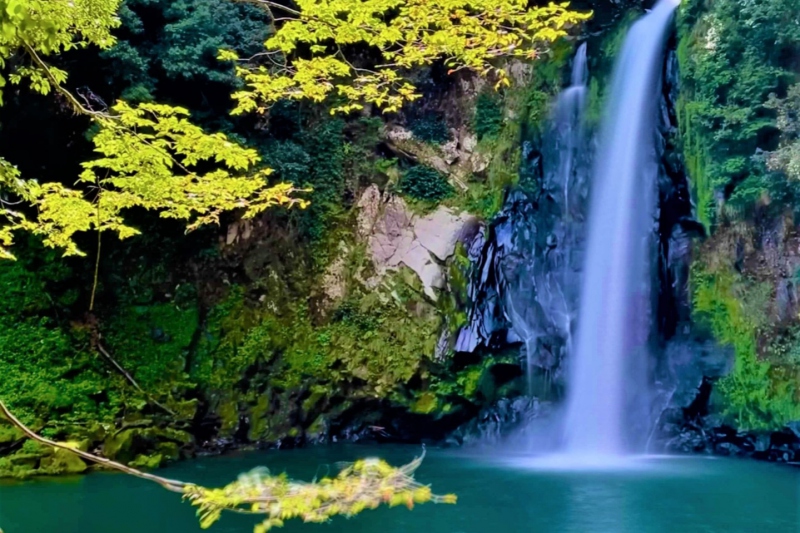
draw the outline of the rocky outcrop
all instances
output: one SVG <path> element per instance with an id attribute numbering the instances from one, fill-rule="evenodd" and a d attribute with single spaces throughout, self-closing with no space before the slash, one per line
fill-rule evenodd
<path id="1" fill-rule="evenodd" d="M 541 144 L 526 143 L 523 150 L 524 157 L 520 187 L 507 195 L 503 208 L 490 225 L 484 242 L 475 242 L 472 249 L 473 273 L 468 291 L 471 303 L 468 325 L 459 332 L 456 350 L 470 352 L 480 349 L 496 350 L 517 344 L 528 362 L 530 372 L 542 373 L 555 387 L 556 394 L 564 384 L 564 358 L 568 353 L 576 323 L 582 271 L 592 153 L 591 132 L 584 132 L 579 116 L 568 107 L 561 108 L 570 101 L 564 98 L 559 103 L 556 116 Z M 677 96 L 677 63 L 672 50 L 665 61 L 664 87 L 660 105 L 657 184 L 659 196 L 658 218 L 653 225 L 654 253 L 657 257 L 652 311 L 654 354 L 676 333 L 678 324 L 689 319 L 688 272 L 692 239 L 703 231 L 691 218 L 692 208 L 685 171 L 672 143 L 675 132 L 675 103 Z"/>
<path id="2" fill-rule="evenodd" d="M 382 194 L 376 185 L 372 185 L 363 194 L 358 204 L 359 209 L 358 226 L 359 236 L 367 245 L 375 271 L 374 275 L 365 281 L 368 286 L 376 286 L 387 272 L 406 266 L 418 275 L 426 295 L 433 300 L 437 299 L 436 289 L 445 289 L 445 275 L 444 262 L 454 254 L 457 243 L 466 240 L 477 231 L 478 220 L 470 214 L 457 213 L 446 207 L 440 207 L 430 214 L 422 216 L 412 213 L 401 197 L 390 194 Z"/>
<path id="3" fill-rule="evenodd" d="M 490 445 L 497 444 L 506 439 L 520 436 L 520 432 L 530 425 L 533 420 L 541 418 L 545 419 L 551 416 L 552 406 L 549 402 L 540 402 L 537 398 L 517 397 L 513 399 L 502 398 L 493 404 L 482 409 L 478 415 L 452 432 L 442 444 L 446 446 L 461 446 Z"/>
<path id="4" fill-rule="evenodd" d="M 463 190 L 469 189 L 466 184 L 470 175 L 484 172 L 491 161 L 491 154 L 485 153 L 478 148 L 477 136 L 465 126 L 450 130 L 451 140 L 441 146 L 427 143 L 415 138 L 412 132 L 398 125 L 393 125 L 386 128 L 385 135 L 388 144 L 393 150 L 422 164 L 432 167 L 448 177 L 451 184 Z"/>

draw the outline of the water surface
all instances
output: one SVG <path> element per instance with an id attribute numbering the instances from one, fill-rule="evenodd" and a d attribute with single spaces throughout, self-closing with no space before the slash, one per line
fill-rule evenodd
<path id="1" fill-rule="evenodd" d="M 404 507 L 366 511 L 354 519 L 336 519 L 325 525 L 291 523 L 279 530 L 288 533 L 511 533 L 516 532 L 635 533 L 700 532 L 709 533 L 800 533 L 800 469 L 751 461 L 701 458 L 654 458 L 638 461 L 616 471 L 557 470 L 525 457 L 492 458 L 491 454 L 471 454 L 460 451 L 429 450 L 417 477 L 440 493 L 452 492 L 460 496 L 458 505 L 422 505 L 410 511 Z M 93 474 L 88 476 L 21 483 L 0 483 L 0 525 L 6 533 L 199 533 L 193 509 L 176 495 L 145 481 L 114 474 Z M 159 472 L 165 476 L 218 486 L 236 477 L 238 473 L 262 465 L 302 480 L 324 475 L 339 461 L 378 455 L 398 464 L 406 462 L 421 450 L 415 447 L 376 447 L 340 446 L 276 452 L 254 452 L 185 462 Z M 250 533 L 254 518 L 227 514 L 210 531 L 220 533 Z"/>

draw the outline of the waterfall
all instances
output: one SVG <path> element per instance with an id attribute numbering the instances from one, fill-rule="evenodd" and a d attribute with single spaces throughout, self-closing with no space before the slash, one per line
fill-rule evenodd
<path id="1" fill-rule="evenodd" d="M 579 47 L 574 60 L 571 78 L 571 84 L 559 97 L 556 108 L 556 126 L 560 132 L 566 129 L 564 146 L 561 151 L 563 155 L 560 159 L 560 167 L 558 173 L 564 188 L 564 215 L 568 218 L 572 216 L 571 207 L 575 204 L 570 202 L 570 186 L 573 178 L 574 162 L 583 137 L 583 113 L 587 90 L 586 85 L 588 76 L 587 61 L 587 46 L 585 42 Z"/>
<path id="2" fill-rule="evenodd" d="M 657 105 L 665 42 L 677 0 L 660 0 L 653 10 L 632 26 L 615 69 L 593 172 L 586 253 L 580 299 L 576 345 L 570 359 L 568 400 L 565 422 L 565 452 L 574 457 L 605 457 L 622 455 L 628 451 L 626 428 L 633 425 L 626 414 L 630 403 L 646 401 L 647 381 L 643 370 L 649 326 L 650 289 L 649 258 L 654 227 L 656 172 L 655 149 Z"/>
<path id="3" fill-rule="evenodd" d="M 538 344 L 541 338 L 554 331 L 564 338 L 566 352 L 570 350 L 572 324 L 575 319 L 575 304 L 577 293 L 571 294 L 568 287 L 573 276 L 573 267 L 561 251 L 572 249 L 582 232 L 582 225 L 573 223 L 583 218 L 581 211 L 585 202 L 581 196 L 585 191 L 585 172 L 579 173 L 579 159 L 585 155 L 583 119 L 587 88 L 587 46 L 584 42 L 579 48 L 574 59 L 570 86 L 559 95 L 551 121 L 543 182 L 543 192 L 553 207 L 553 219 L 549 224 L 540 216 L 531 227 L 532 232 L 548 229 L 549 242 L 531 262 L 532 268 L 521 273 L 514 288 L 505 293 L 504 313 L 511 325 L 513 332 L 522 342 L 527 365 L 528 393 L 532 396 L 538 395 L 533 382 L 536 367 L 542 362 Z M 541 211 L 547 211 L 544 200 L 540 205 Z M 534 306 L 530 301 L 532 296 L 537 301 Z"/>

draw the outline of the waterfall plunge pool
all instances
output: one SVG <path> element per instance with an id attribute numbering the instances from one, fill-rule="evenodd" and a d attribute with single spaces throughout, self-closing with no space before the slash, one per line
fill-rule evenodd
<path id="1" fill-rule="evenodd" d="M 545 468 L 536 458 L 455 450 L 430 449 L 416 477 L 439 493 L 457 493 L 458 505 L 421 505 L 410 511 L 403 507 L 367 511 L 351 519 L 338 518 L 324 525 L 291 522 L 278 531 L 289 533 L 462 533 L 516 532 L 601 533 L 800 533 L 800 468 L 743 460 L 696 457 L 644 457 L 618 469 L 586 470 Z M 173 494 L 152 483 L 118 474 L 91 474 L 86 476 L 0 483 L 0 527 L 7 533 L 197 533 L 200 529 L 192 507 Z M 266 465 L 275 473 L 286 471 L 292 478 L 307 479 L 327 474 L 338 461 L 350 461 L 360 457 L 379 456 L 395 464 L 406 463 L 421 451 L 419 447 L 345 445 L 286 451 L 250 452 L 184 462 L 159 472 L 163 475 L 219 487 L 256 466 Z M 209 531 L 219 533 L 250 533 L 256 519 L 229 513 Z"/>

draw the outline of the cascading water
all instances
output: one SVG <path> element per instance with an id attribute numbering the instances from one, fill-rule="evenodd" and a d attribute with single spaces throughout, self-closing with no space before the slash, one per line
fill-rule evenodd
<path id="1" fill-rule="evenodd" d="M 550 235 L 560 240 L 558 244 L 564 250 L 572 249 L 583 229 L 580 223 L 583 219 L 581 207 L 586 204 L 581 195 L 585 193 L 585 176 L 578 172 L 581 151 L 584 147 L 583 114 L 586 98 L 588 73 L 587 66 L 587 48 L 584 42 L 579 48 L 574 59 L 570 85 L 559 97 L 553 118 L 551 134 L 553 149 L 546 159 L 543 191 L 559 212 L 554 214 L 554 227 Z M 575 304 L 577 294 L 571 294 L 569 288 L 572 271 L 569 259 L 552 252 L 551 243 L 545 243 L 545 253 L 537 260 L 531 276 L 520 276 L 523 286 L 530 282 L 539 307 L 535 307 L 519 297 L 525 290 L 507 292 L 504 309 L 514 332 L 523 343 L 527 363 L 528 393 L 533 396 L 536 392 L 533 384 L 534 368 L 539 360 L 538 340 L 550 330 L 557 330 L 564 338 L 566 352 L 570 350 L 572 324 L 575 318 Z M 534 309 L 541 312 L 530 313 Z"/>
<path id="2" fill-rule="evenodd" d="M 564 142 L 558 175 L 562 177 L 563 188 L 564 214 L 570 220 L 573 214 L 571 209 L 570 194 L 570 188 L 573 178 L 574 165 L 578 150 L 583 139 L 583 114 L 587 90 L 586 85 L 588 76 L 587 61 L 587 46 L 585 42 L 579 47 L 574 60 L 571 78 L 571 85 L 560 95 L 556 109 L 556 126 L 560 131 L 566 129 Z"/>
<path id="3" fill-rule="evenodd" d="M 626 406 L 634 399 L 641 402 L 647 391 L 646 377 L 641 369 L 649 329 L 650 287 L 648 268 L 654 222 L 656 173 L 655 130 L 660 77 L 667 31 L 678 0 L 661 0 L 654 9 L 631 28 L 616 66 L 593 175 L 587 249 L 581 290 L 576 345 L 570 361 L 569 390 L 565 423 L 565 453 L 576 458 L 605 458 L 622 455 L 628 451 L 626 428 L 632 425 L 626 414 Z"/>

